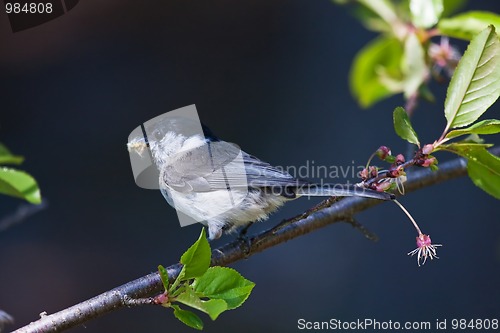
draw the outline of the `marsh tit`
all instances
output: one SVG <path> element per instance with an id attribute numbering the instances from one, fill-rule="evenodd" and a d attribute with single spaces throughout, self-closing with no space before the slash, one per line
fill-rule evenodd
<path id="1" fill-rule="evenodd" d="M 141 135 L 129 139 L 128 150 L 143 156 L 148 154 L 158 170 L 159 188 L 168 203 L 177 210 L 208 227 L 208 233 L 211 240 L 219 238 L 223 232 L 231 232 L 255 222 L 264 220 L 286 202 L 304 196 L 356 196 L 386 200 L 395 198 L 392 194 L 376 191 L 353 185 L 316 184 L 294 177 L 287 172 L 271 165 L 241 150 L 238 146 L 218 139 L 204 126 L 192 120 L 181 117 L 168 117 L 143 128 Z"/>

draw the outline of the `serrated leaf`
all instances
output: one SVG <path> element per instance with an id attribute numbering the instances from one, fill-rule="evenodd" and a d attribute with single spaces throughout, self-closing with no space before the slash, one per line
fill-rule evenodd
<path id="1" fill-rule="evenodd" d="M 405 40 L 404 52 L 404 56 L 402 64 L 402 70 L 404 77 L 404 94 L 407 99 L 413 95 L 420 87 L 428 74 L 427 67 L 425 63 L 425 54 L 422 46 L 416 34 L 414 33 L 410 33 Z"/>
<path id="2" fill-rule="evenodd" d="M 493 134 L 500 133 L 500 120 L 494 119 L 490 119 L 488 120 L 484 120 L 464 129 L 453 130 L 449 132 L 445 137 L 449 139 L 457 137 L 462 135 L 475 134 L 482 134 L 480 135 L 489 134 Z"/>
<path id="3" fill-rule="evenodd" d="M 451 18 L 441 19 L 438 24 L 438 28 L 443 35 L 461 39 L 470 40 L 490 25 L 494 25 L 496 30 L 499 31 L 500 27 L 500 16 L 495 13 L 484 11 L 471 11 L 469 12 L 462 13 Z"/>
<path id="4" fill-rule="evenodd" d="M 174 310 L 174 316 L 186 325 L 190 327 L 198 330 L 202 330 L 203 328 L 203 323 L 201 319 L 194 313 L 193 312 L 181 309 L 180 307 L 176 305 L 171 305 Z"/>
<path id="5" fill-rule="evenodd" d="M 443 0 L 410 0 L 410 10 L 412 18 L 412 23 L 417 27 L 426 29 L 431 27 L 435 25 L 438 21 L 443 11 Z"/>
<path id="6" fill-rule="evenodd" d="M 166 291 L 168 291 L 169 285 L 169 278 L 167 270 L 161 265 L 158 266 L 158 271 L 164 287 L 165 292 Z"/>
<path id="7" fill-rule="evenodd" d="M 385 83 L 389 79 L 395 81 L 402 81 L 401 64 L 401 60 L 403 56 L 403 48 L 401 42 L 392 37 L 379 37 L 368 44 L 359 51 L 355 57 L 349 75 L 349 80 L 351 92 L 358 102 L 365 109 L 378 101 L 398 92 L 402 92 L 402 86 L 394 88 Z"/>
<path id="8" fill-rule="evenodd" d="M 37 183 L 34 178 L 25 172 L 22 171 L 4 167 L 0 167 L 0 193 L 24 199 L 31 203 L 36 204 L 41 204 L 41 197 L 39 188 Z"/>
<path id="9" fill-rule="evenodd" d="M 395 131 L 401 138 L 405 140 L 418 146 L 420 146 L 420 141 L 419 143 L 418 137 L 412 126 L 409 118 L 405 110 L 401 107 L 396 107 L 393 113 L 393 120 Z"/>
<path id="10" fill-rule="evenodd" d="M 185 291 L 176 297 L 175 300 L 176 301 L 208 314 L 212 320 L 215 320 L 220 314 L 228 309 L 227 303 L 221 299 L 215 299 L 203 300 L 198 297 L 191 287 L 188 286 Z"/>
<path id="11" fill-rule="evenodd" d="M 24 157 L 18 155 L 14 155 L 10 152 L 6 146 L 0 143 L 0 165 L 4 165 L 8 164 L 17 165 L 22 164 L 23 160 L 24 162 Z"/>
<path id="12" fill-rule="evenodd" d="M 211 249 L 206 236 L 204 227 L 198 239 L 181 257 L 180 262 L 184 265 L 182 275 L 180 278 L 181 281 L 191 279 L 203 275 L 210 265 L 211 259 Z"/>
<path id="13" fill-rule="evenodd" d="M 448 88 L 445 103 L 445 114 L 447 121 L 447 125 L 446 129 L 461 127 L 468 125 L 475 121 L 485 112 L 487 108 L 497 100 L 500 94 L 500 42 L 495 32 L 494 28 L 490 26 L 474 38 L 469 45 L 464 55 L 461 59 L 455 71 Z"/>
<path id="14" fill-rule="evenodd" d="M 497 199 L 500 199 L 500 158 L 493 155 L 484 149 L 479 151 L 469 158 L 467 168 L 469 176 L 475 185 L 479 187 L 489 194 Z"/>
<path id="15" fill-rule="evenodd" d="M 220 299 L 210 299 L 206 301 L 202 301 L 203 307 L 205 312 L 209 315 L 212 320 L 216 320 L 219 315 L 223 312 L 227 310 L 228 310 L 227 304 L 224 300 Z"/>
<path id="16" fill-rule="evenodd" d="M 212 299 L 223 299 L 227 304 L 228 309 L 233 309 L 239 307 L 249 296 L 255 284 L 241 276 L 236 270 L 225 267 L 210 267 L 203 276 L 196 278 L 193 284 L 193 287 L 196 293 Z"/>
<path id="17" fill-rule="evenodd" d="M 454 143 L 448 144 L 443 144 L 437 147 L 435 151 L 441 150 L 445 150 L 459 155 L 468 159 L 470 156 L 474 156 L 475 152 L 489 148 L 493 146 L 492 144 L 487 144 L 467 142 L 458 142 Z"/>
<path id="18" fill-rule="evenodd" d="M 447 145 L 442 145 L 438 148 L 453 152 L 467 159 L 468 161 L 467 168 L 469 176 L 475 185 L 479 187 L 489 194 L 498 199 L 500 199 L 500 158 L 493 155 L 486 150 L 491 144 L 454 143 Z"/>

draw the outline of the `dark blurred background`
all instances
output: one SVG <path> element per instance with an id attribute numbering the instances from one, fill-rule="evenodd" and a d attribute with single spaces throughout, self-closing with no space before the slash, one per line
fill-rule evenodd
<path id="1" fill-rule="evenodd" d="M 405 102 L 399 96 L 362 111 L 348 92 L 348 70 L 355 53 L 375 35 L 362 27 L 347 10 L 326 0 L 308 1 L 174 1 L 86 0 L 64 15 L 45 24 L 13 34 L 6 15 L 0 12 L 0 142 L 27 159 L 21 168 L 33 174 L 50 206 L 18 225 L 0 233 L 0 308 L 15 316 L 17 328 L 37 319 L 40 312 L 53 313 L 155 270 L 158 264 L 174 264 L 200 233 L 199 224 L 180 229 L 174 209 L 168 206 L 158 191 L 143 190 L 135 185 L 125 144 L 130 131 L 153 116 L 195 103 L 202 120 L 218 135 L 273 164 L 299 166 L 309 160 L 318 165 L 361 165 L 378 146 L 385 143 L 395 152 L 404 152 L 407 145 L 393 133 L 392 110 Z M 297 319 L 325 321 L 335 317 L 343 321 L 368 318 L 384 321 L 431 321 L 456 318 L 500 318 L 500 227 L 497 201 L 476 187 L 465 177 L 411 194 L 401 200 L 433 240 L 444 245 L 439 251 L 440 259 L 419 268 L 415 259 L 405 255 L 415 247 L 416 231 L 395 204 L 386 203 L 359 215 L 358 220 L 381 237 L 379 243 L 370 242 L 347 224 L 335 224 L 232 265 L 257 286 L 243 308 L 225 313 L 214 323 L 201 313 L 207 332 L 297 332 Z M 118 311 L 88 323 L 72 332 L 130 332 L 193 331 L 177 321 L 169 309 L 145 307 Z M 423 142 L 431 142 L 439 136 L 445 123 L 442 108 L 446 86 L 435 86 L 437 104 L 421 103 L 412 121 Z M 301 199 L 291 203 L 265 223 L 250 230 L 255 232 L 311 207 L 316 201 Z M 1 196 L 0 218 L 13 213 L 22 201 Z M 499 11 L 499 1 L 475 0 L 467 8 Z M 488 113 L 487 118 L 500 117 L 498 102 Z M 449 157 L 442 153 L 438 157 L 442 163 Z M 214 245 L 232 240 L 228 235 Z"/>

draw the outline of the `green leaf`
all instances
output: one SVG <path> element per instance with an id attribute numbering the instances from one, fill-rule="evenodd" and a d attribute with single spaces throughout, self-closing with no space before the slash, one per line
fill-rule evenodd
<path id="1" fill-rule="evenodd" d="M 164 287 L 165 291 L 168 291 L 169 285 L 169 278 L 167 270 L 161 265 L 158 266 L 158 271 Z"/>
<path id="2" fill-rule="evenodd" d="M 480 137 L 476 134 L 470 134 L 465 138 L 458 142 L 465 143 L 471 143 L 480 144 L 484 144 L 485 140 Z"/>
<path id="3" fill-rule="evenodd" d="M 411 97 L 417 91 L 424 81 L 428 73 L 427 67 L 425 63 L 425 54 L 422 46 L 418 38 L 415 33 L 410 33 L 405 41 L 404 52 L 404 56 L 402 64 L 402 69 L 404 76 L 404 94 L 406 98 Z"/>
<path id="4" fill-rule="evenodd" d="M 201 311 L 208 314 L 213 321 L 223 312 L 228 309 L 227 303 L 221 299 L 210 299 L 205 301 L 200 299 L 189 285 L 183 293 L 182 293 L 175 298 L 175 301 L 179 302 Z"/>
<path id="5" fill-rule="evenodd" d="M 438 21 L 443 11 L 443 0 L 410 0 L 410 8 L 412 19 L 412 23 L 417 27 L 426 29 L 431 27 L 435 25 Z"/>
<path id="6" fill-rule="evenodd" d="M 378 14 L 374 12 L 369 8 L 362 4 L 357 2 L 349 4 L 348 10 L 356 19 L 362 23 L 365 28 L 372 31 L 380 32 L 385 31 L 383 32 L 388 32 L 392 31 L 392 27 L 383 20 Z"/>
<path id="7" fill-rule="evenodd" d="M 24 160 L 24 157 L 18 155 L 14 155 L 10 152 L 6 146 L 0 143 L 0 165 L 10 164 L 17 165 L 21 164 Z"/>
<path id="8" fill-rule="evenodd" d="M 225 267 L 210 267 L 203 276 L 195 279 L 193 286 L 196 293 L 212 299 L 223 299 L 227 304 L 227 309 L 233 309 L 239 307 L 249 296 L 255 284 L 241 276 L 236 270 Z"/>
<path id="9" fill-rule="evenodd" d="M 404 39 L 407 29 L 407 23 L 409 15 L 409 8 L 404 7 L 392 0 L 331 0 L 335 3 L 342 5 L 349 5 L 348 9 L 353 16 L 357 19 L 369 30 L 396 37 L 401 40 Z"/>
<path id="10" fill-rule="evenodd" d="M 9 168 L 4 167 L 0 167 L 0 193 L 24 199 L 31 203 L 36 204 L 41 204 L 41 197 L 39 188 L 37 183 L 34 178 L 25 172 Z"/>
<path id="11" fill-rule="evenodd" d="M 474 38 L 469 45 L 464 55 L 460 61 L 455 71 L 448 88 L 445 103 L 445 114 L 447 121 L 446 131 L 451 128 L 462 127 L 470 124 L 476 120 L 485 112 L 487 108 L 497 100 L 500 94 L 500 42 L 494 28 L 490 26 Z"/>
<path id="12" fill-rule="evenodd" d="M 446 138 L 451 139 L 462 135 L 473 134 L 493 134 L 500 133 L 500 120 L 494 119 L 490 119 L 488 120 L 484 120 L 464 129 L 460 129 L 451 131 L 446 135 Z"/>
<path id="13" fill-rule="evenodd" d="M 210 265 L 211 259 L 211 249 L 206 236 L 204 227 L 198 239 L 181 257 L 180 262 L 184 265 L 183 270 L 183 276 L 179 278 L 182 281 L 191 279 L 203 275 Z"/>
<path id="14" fill-rule="evenodd" d="M 467 168 L 469 176 L 475 185 L 479 187 L 489 194 L 498 199 L 500 199 L 500 158 L 496 157 L 485 149 L 493 145 L 485 144 L 454 143 L 447 145 L 441 145 L 439 149 L 450 151 L 468 159 L 468 163 Z"/>
<path id="15" fill-rule="evenodd" d="M 398 19 L 395 9 L 391 1 L 385 0 L 358 0 L 359 4 L 360 3 L 372 11 L 385 21 L 391 27 Z"/>
<path id="16" fill-rule="evenodd" d="M 384 81 L 401 81 L 402 77 L 401 68 L 401 60 L 403 56 L 403 48 L 401 42 L 395 38 L 391 37 L 379 37 L 368 44 L 359 51 L 354 60 L 350 71 L 349 78 L 351 92 L 361 106 L 366 108 L 372 105 L 378 101 L 398 92 L 402 92 L 402 87 L 391 87 Z"/>
<path id="17" fill-rule="evenodd" d="M 393 113 L 393 120 L 395 131 L 401 138 L 405 140 L 418 146 L 420 146 L 420 141 L 419 143 L 418 137 L 412 126 L 409 118 L 405 110 L 401 107 L 396 107 Z"/>
<path id="18" fill-rule="evenodd" d="M 443 5 L 444 9 L 442 15 L 440 16 L 445 17 L 447 17 L 457 12 L 462 9 L 465 5 L 467 1 L 468 0 L 443 0 Z"/>
<path id="19" fill-rule="evenodd" d="M 443 35 L 467 40 L 471 40 L 472 38 L 490 25 L 494 25 L 497 31 L 500 29 L 500 15 L 491 12 L 481 11 L 469 11 L 471 12 L 466 12 L 447 19 L 441 19 L 438 24 L 438 28 Z"/>
<path id="20" fill-rule="evenodd" d="M 174 310 L 174 316 L 186 325 L 190 327 L 198 330 L 202 330 L 203 328 L 203 323 L 201 319 L 194 313 L 186 310 L 180 309 L 180 307 L 176 305 L 171 305 Z"/>
<path id="21" fill-rule="evenodd" d="M 441 150 L 445 150 L 459 155 L 466 158 L 470 158 L 472 156 L 477 152 L 493 146 L 492 144 L 487 144 L 467 142 L 458 142 L 454 143 L 448 144 L 443 144 L 437 147 L 435 151 Z"/>
<path id="22" fill-rule="evenodd" d="M 482 189 L 489 194 L 497 199 L 500 199 L 500 158 L 493 155 L 484 149 L 479 151 L 469 158 L 467 167 L 469 176 L 475 185 Z"/>

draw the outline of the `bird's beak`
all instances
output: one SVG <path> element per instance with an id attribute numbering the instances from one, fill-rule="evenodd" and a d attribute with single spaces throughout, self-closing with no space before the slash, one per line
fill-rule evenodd
<path id="1" fill-rule="evenodd" d="M 136 137 L 131 140 L 127 143 L 127 148 L 129 152 L 134 152 L 141 156 L 141 158 L 148 148 L 145 138 L 141 136 L 142 137 Z"/>

